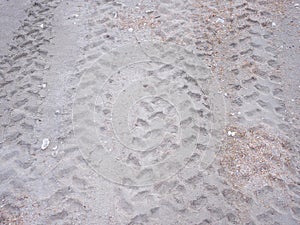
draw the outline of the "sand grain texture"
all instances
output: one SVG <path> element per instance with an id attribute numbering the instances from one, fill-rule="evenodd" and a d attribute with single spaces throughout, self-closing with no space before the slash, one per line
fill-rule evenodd
<path id="1" fill-rule="evenodd" d="M 195 224 L 199 225 L 218 224 L 296 225 L 300 223 L 299 136 L 299 94 L 300 90 L 299 67 L 299 1 L 274 0 L 201 1 L 191 0 L 184 1 L 124 0 L 116 1 L 46 0 L 24 1 L 20 4 L 11 0 L 0 3 L 0 26 L 2 31 L 10 28 L 9 32 L 0 35 L 0 224 Z M 170 156 L 177 156 L 181 146 L 189 146 L 189 142 L 193 144 L 192 154 L 156 168 L 141 170 L 136 173 L 114 170 L 117 162 L 136 169 L 168 160 Z M 128 119 L 131 137 L 124 127 L 125 115 L 120 106 L 127 101 L 131 104 Z M 135 97 L 147 93 L 151 95 L 160 94 L 158 98 L 146 97 L 136 101 Z M 161 147 L 155 147 L 150 151 L 133 151 L 140 148 L 151 147 L 158 142 Z M 178 99 L 178 109 L 169 100 L 174 96 L 186 96 Z M 45 139 L 49 140 L 46 148 L 41 148 Z M 111 161 L 105 161 L 105 154 L 113 157 Z M 119 123 L 112 125 L 111 118 Z M 147 82 L 138 84 L 139 79 Z M 178 144 L 180 136 L 184 141 Z"/>

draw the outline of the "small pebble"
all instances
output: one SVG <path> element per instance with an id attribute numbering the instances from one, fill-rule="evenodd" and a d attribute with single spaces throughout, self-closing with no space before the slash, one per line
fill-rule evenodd
<path id="1" fill-rule="evenodd" d="M 129 28 L 128 30 L 129 32 L 133 32 L 133 28 Z"/>
<path id="2" fill-rule="evenodd" d="M 154 12 L 154 10 L 146 10 L 146 13 L 149 14 Z"/>
<path id="3" fill-rule="evenodd" d="M 43 85 L 42 83 L 42 88 L 46 88 L 47 84 L 45 82 Z"/>
<path id="4" fill-rule="evenodd" d="M 44 25 L 42 24 L 39 26 L 42 28 L 44 28 Z"/>
<path id="5" fill-rule="evenodd" d="M 228 131 L 228 136 L 235 136 L 236 132 Z"/>
<path id="6" fill-rule="evenodd" d="M 45 140 L 44 138 L 41 146 L 41 149 L 44 150 L 49 146 L 50 142 L 48 138 L 45 138 Z"/>
<path id="7" fill-rule="evenodd" d="M 224 23 L 226 21 L 223 19 L 219 18 L 215 21 L 218 23 Z"/>

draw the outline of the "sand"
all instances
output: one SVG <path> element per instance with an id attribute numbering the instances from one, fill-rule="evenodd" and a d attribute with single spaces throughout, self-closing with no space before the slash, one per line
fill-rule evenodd
<path id="1" fill-rule="evenodd" d="M 299 67 L 299 1 L 278 0 L 274 1 L 250 0 L 224 1 L 169 0 L 157 1 L 152 0 L 88 1 L 75 0 L 23 1 L 10 0 L 0 2 L 0 102 L 0 224 L 188 224 L 206 225 L 211 224 L 271 224 L 296 225 L 300 223 L 299 130 L 299 94 L 300 90 Z"/>

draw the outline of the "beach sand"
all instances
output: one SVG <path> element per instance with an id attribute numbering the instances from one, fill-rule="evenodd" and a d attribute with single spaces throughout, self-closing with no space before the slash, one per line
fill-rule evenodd
<path id="1" fill-rule="evenodd" d="M 211 224 L 284 225 L 300 225 L 300 161 L 299 116 L 300 108 L 299 49 L 300 45 L 299 26 L 300 1 L 276 0 L 272 1 L 254 0 L 223 1 L 219 0 L 121 0 L 117 1 L 105 0 L 28 0 L 24 1 L 8 0 L 0 3 L 0 203 L 0 224 L 134 224 L 207 225 Z"/>

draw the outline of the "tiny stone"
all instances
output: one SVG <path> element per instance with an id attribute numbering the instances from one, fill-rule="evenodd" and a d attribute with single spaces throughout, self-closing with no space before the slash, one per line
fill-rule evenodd
<path id="1" fill-rule="evenodd" d="M 233 136 L 231 137 L 235 136 L 236 132 L 228 131 L 227 135 L 228 133 L 228 136 Z"/>
<path id="2" fill-rule="evenodd" d="M 154 12 L 154 10 L 146 10 L 146 13 L 149 14 Z"/>
<path id="3" fill-rule="evenodd" d="M 42 24 L 39 26 L 42 28 L 44 28 L 44 25 Z"/>
<path id="4" fill-rule="evenodd" d="M 128 30 L 129 32 L 133 32 L 133 28 L 129 28 Z"/>
<path id="5" fill-rule="evenodd" d="M 224 23 L 225 22 L 224 19 L 219 18 L 215 21 L 218 23 Z"/>
<path id="6" fill-rule="evenodd" d="M 47 84 L 45 82 L 43 85 L 42 83 L 42 88 L 46 88 Z"/>
<path id="7" fill-rule="evenodd" d="M 49 146 L 50 142 L 48 138 L 47 138 L 43 139 L 43 140 L 42 144 L 41 149 L 44 150 Z"/>

